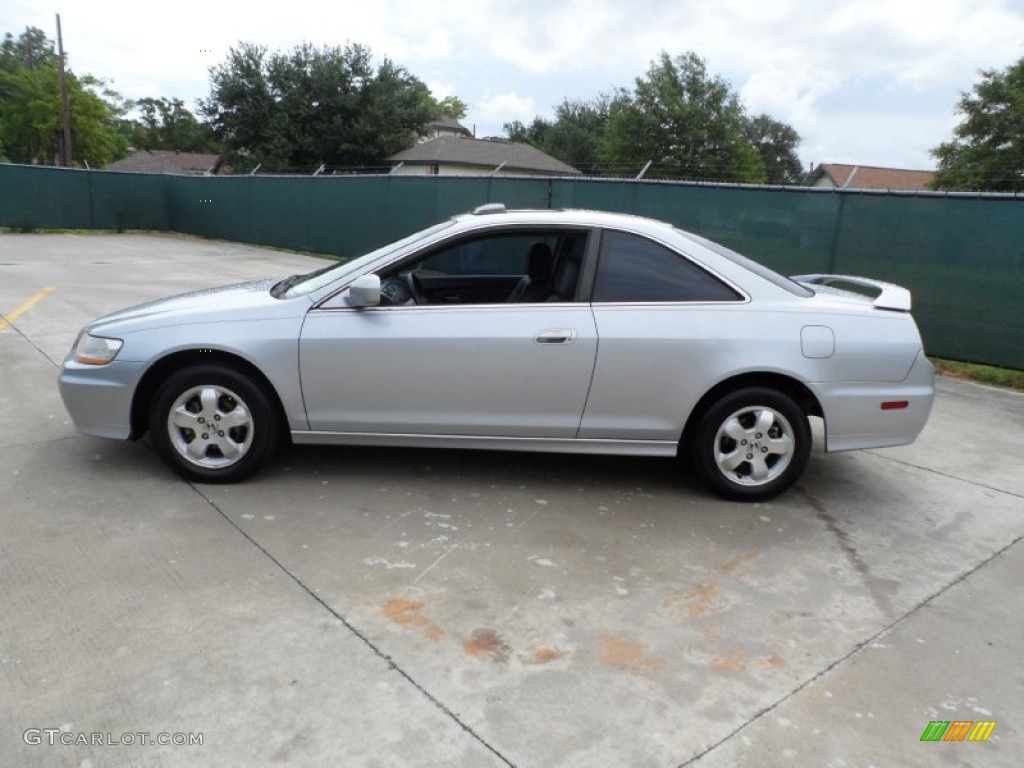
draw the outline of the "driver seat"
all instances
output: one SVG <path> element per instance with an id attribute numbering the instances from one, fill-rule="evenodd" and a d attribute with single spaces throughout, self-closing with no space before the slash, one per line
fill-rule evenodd
<path id="1" fill-rule="evenodd" d="M 555 262 L 552 280 L 552 293 L 547 297 L 547 302 L 570 302 L 574 301 L 582 264 L 582 253 L 577 253 L 576 240 L 565 240 Z"/>
<path id="2" fill-rule="evenodd" d="M 543 242 L 536 242 L 531 247 L 528 253 L 526 275 L 509 298 L 508 302 L 525 303 L 536 303 L 546 301 L 552 290 L 552 277 L 554 258 L 550 246 Z"/>

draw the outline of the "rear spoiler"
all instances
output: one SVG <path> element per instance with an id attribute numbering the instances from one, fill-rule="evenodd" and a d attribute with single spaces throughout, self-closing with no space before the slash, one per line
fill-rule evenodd
<path id="1" fill-rule="evenodd" d="M 880 309 L 911 311 L 911 294 L 907 289 L 890 283 L 860 277 L 841 275 L 812 274 L 791 277 L 794 281 L 811 285 L 835 286 L 841 288 L 843 284 L 879 291 L 873 301 L 873 306 Z"/>

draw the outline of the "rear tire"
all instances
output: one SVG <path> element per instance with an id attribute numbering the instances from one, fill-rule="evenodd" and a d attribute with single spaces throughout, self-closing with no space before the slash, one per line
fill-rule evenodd
<path id="1" fill-rule="evenodd" d="M 257 471 L 272 454 L 279 440 L 280 426 L 273 407 L 262 387 L 240 372 L 224 364 L 201 364 L 187 367 L 174 373 L 160 386 L 151 402 L 149 417 L 149 430 L 153 445 L 165 463 L 188 480 L 209 483 L 228 483 L 242 480 Z"/>
<path id="2" fill-rule="evenodd" d="M 728 393 L 711 405 L 699 420 L 688 449 L 699 473 L 712 490 L 726 499 L 751 502 L 767 500 L 787 490 L 802 474 L 809 459 L 812 437 L 806 413 L 787 395 L 774 389 L 751 387 Z"/>

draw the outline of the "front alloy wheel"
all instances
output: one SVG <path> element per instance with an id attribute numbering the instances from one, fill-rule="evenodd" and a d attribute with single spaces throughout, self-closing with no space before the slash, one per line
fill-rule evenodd
<path id="1" fill-rule="evenodd" d="M 278 431 L 274 410 L 262 388 L 232 368 L 216 364 L 188 367 L 170 376 L 159 389 L 151 404 L 149 427 L 154 446 L 167 464 L 188 479 L 203 482 L 234 482 L 252 474 L 267 458 L 276 444 Z"/>
<path id="2" fill-rule="evenodd" d="M 705 479 L 716 492 L 728 499 L 751 501 L 768 499 L 784 491 L 798 479 L 807 464 L 811 445 L 811 434 L 806 415 L 788 395 L 770 389 L 750 388 L 728 394 L 712 405 L 699 423 L 691 449 L 698 468 Z"/>
<path id="3" fill-rule="evenodd" d="M 251 447 L 254 433 L 252 416 L 246 404 L 235 392 L 223 386 L 207 385 L 190 388 L 176 398 L 170 409 L 166 426 L 171 444 L 181 457 L 194 465 L 209 469 L 218 469 L 228 467 L 242 459 Z"/>

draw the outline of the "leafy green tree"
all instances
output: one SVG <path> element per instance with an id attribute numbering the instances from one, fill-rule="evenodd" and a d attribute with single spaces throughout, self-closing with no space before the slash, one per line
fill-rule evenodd
<path id="1" fill-rule="evenodd" d="M 10 162 L 48 164 L 56 163 L 62 127 L 62 114 L 59 63 L 53 44 L 40 29 L 29 27 L 16 39 L 8 32 L 0 45 L 0 141 Z M 106 99 L 117 96 L 105 88 L 105 82 L 90 75 L 77 76 L 69 69 L 66 73 L 71 117 L 73 157 L 77 164 L 101 167 L 123 154 L 126 143 L 117 130 L 118 105 Z"/>
<path id="2" fill-rule="evenodd" d="M 744 133 L 747 139 L 759 154 L 764 165 L 766 182 L 772 184 L 786 184 L 793 185 L 802 183 L 805 179 L 802 165 L 796 153 L 796 148 L 801 140 L 799 134 L 790 126 L 765 114 L 746 119 L 744 126 Z"/>
<path id="3" fill-rule="evenodd" d="M 198 120 L 179 98 L 148 97 L 125 103 L 123 110 L 137 113 L 138 117 L 121 121 L 121 131 L 130 145 L 138 149 L 158 149 L 218 153 L 219 146 L 211 126 Z"/>
<path id="4" fill-rule="evenodd" d="M 504 125 L 504 130 L 510 140 L 528 143 L 556 158 L 586 173 L 599 174 L 604 170 L 599 153 L 599 148 L 608 121 L 609 100 L 606 96 L 590 102 L 566 99 L 556 107 L 554 121 L 549 121 L 537 116 L 528 127 L 518 120 Z"/>
<path id="5" fill-rule="evenodd" d="M 970 93 L 963 92 L 955 110 L 964 118 L 955 129 L 953 139 L 931 150 L 940 165 L 931 186 L 941 189 L 1012 192 L 1024 192 L 1024 58 L 1003 70 L 983 70 L 979 81 Z"/>
<path id="6" fill-rule="evenodd" d="M 51 41 L 47 39 L 43 31 L 34 27 L 27 27 L 23 33 L 16 39 L 8 31 L 0 45 L 0 69 L 8 71 L 18 67 L 24 67 L 31 70 L 47 64 L 58 65 L 58 59 Z"/>
<path id="7" fill-rule="evenodd" d="M 739 99 L 722 77 L 709 75 L 704 61 L 693 52 L 674 58 L 663 52 L 652 64 L 645 77 L 637 78 L 632 92 L 621 88 L 610 103 L 607 127 L 599 151 L 607 166 L 629 172 L 639 171 L 649 160 L 653 162 L 647 176 L 702 180 L 758 183 L 766 180 L 765 166 L 757 150 L 746 137 L 744 109 Z"/>
<path id="8" fill-rule="evenodd" d="M 385 60 L 374 69 L 369 49 L 359 45 L 317 48 L 305 43 L 285 53 L 267 51 L 265 47 L 243 42 L 229 50 L 226 60 L 210 69 L 211 93 L 200 105 L 200 112 L 209 119 L 230 163 L 240 168 L 260 163 L 266 171 L 328 166 L 365 166 L 381 164 L 387 156 L 412 145 L 423 128 L 436 114 L 436 104 L 425 85 L 403 68 Z"/>
<path id="9" fill-rule="evenodd" d="M 468 112 L 468 105 L 456 96 L 448 96 L 436 102 L 436 114 L 446 116 L 457 120 L 461 120 L 465 118 Z"/>
<path id="10" fill-rule="evenodd" d="M 633 90 L 623 88 L 589 102 L 565 99 L 556 109 L 553 121 L 537 117 L 528 125 L 516 120 L 505 125 L 505 133 L 511 140 L 525 142 L 589 174 L 635 175 L 651 161 L 646 176 L 655 177 L 757 183 L 800 183 L 803 179 L 801 166 L 795 150 L 801 139 L 793 128 L 766 115 L 748 117 L 738 97 L 723 78 L 709 75 L 704 61 L 692 52 L 673 59 L 663 52 L 651 65 L 645 77 L 637 78 Z"/>

